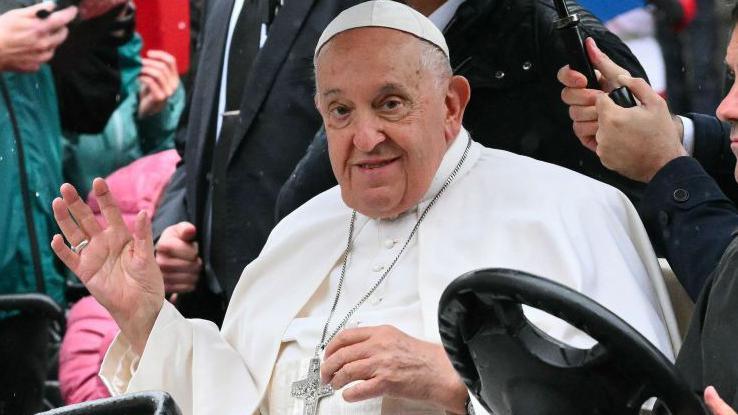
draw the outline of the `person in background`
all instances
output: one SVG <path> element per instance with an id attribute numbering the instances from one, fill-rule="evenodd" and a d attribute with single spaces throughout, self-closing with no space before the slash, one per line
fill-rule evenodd
<path id="1" fill-rule="evenodd" d="M 175 132 L 184 107 L 185 93 L 179 79 L 176 60 L 172 55 L 164 51 L 151 50 L 143 60 L 140 56 L 142 48 L 142 39 L 137 33 L 132 39 L 118 49 L 122 81 L 121 102 L 110 118 L 102 132 L 98 134 L 85 134 L 65 133 L 64 148 L 64 177 L 66 181 L 72 183 L 84 194 L 88 194 L 93 178 L 104 177 L 116 170 L 146 155 L 173 148 Z"/>
<path id="2" fill-rule="evenodd" d="M 641 79 L 634 78 L 600 51 L 591 40 L 586 44 L 593 64 L 600 70 L 606 92 L 614 85 L 629 87 L 641 104 L 627 109 L 618 106 L 602 91 L 588 90 L 583 76 L 567 67 L 562 68 L 558 77 L 565 86 L 562 97 L 571 107 L 572 119 L 589 130 L 589 135 L 580 138 L 586 146 L 596 152 L 604 165 L 636 180 L 648 183 L 640 210 L 652 240 L 665 247 L 666 257 L 677 276 L 690 293 L 699 295 L 686 338 L 677 360 L 677 366 L 697 391 L 713 385 L 705 391 L 705 400 L 719 413 L 735 413 L 727 407 L 738 408 L 738 357 L 736 353 L 738 318 L 738 241 L 738 209 L 722 192 L 703 164 L 715 164 L 717 160 L 700 160 L 689 156 L 678 128 L 664 100 Z M 717 116 L 729 125 L 728 129 L 715 129 L 694 139 L 723 144 L 738 157 L 738 127 L 738 85 L 733 83 L 730 91 L 718 108 Z M 725 59 L 731 73 L 738 70 L 738 3 L 733 8 L 733 31 Z M 727 404 L 720 404 L 715 389 L 727 398 Z M 738 181 L 738 168 L 732 178 Z"/>
<path id="3" fill-rule="evenodd" d="M 118 46 L 128 40 L 132 27 L 127 7 L 121 0 L 82 0 L 79 11 L 79 23 L 68 27 L 78 14 L 78 8 L 72 7 L 51 13 L 55 6 L 50 2 L 17 8 L 17 2 L 5 0 L 0 2 L 0 187 L 5 193 L 0 204 L 0 233 L 4 241 L 0 246 L 0 294 L 45 293 L 60 305 L 64 305 L 64 278 L 46 242 L 56 231 L 48 204 L 55 188 L 62 182 L 62 129 L 79 132 L 99 132 L 117 104 L 120 82 L 116 50 Z M 19 311 L 0 314 L 0 415 L 21 415 L 34 413 L 41 409 L 43 383 L 46 378 L 48 330 L 44 318 Z M 94 88 L 90 88 L 89 79 L 97 79 Z M 37 17 L 40 12 L 49 14 L 46 18 Z"/>

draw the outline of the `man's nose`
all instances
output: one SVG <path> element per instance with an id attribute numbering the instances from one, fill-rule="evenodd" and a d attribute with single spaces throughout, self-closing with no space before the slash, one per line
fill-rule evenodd
<path id="1" fill-rule="evenodd" d="M 723 121 L 738 121 L 738 87 L 735 85 L 733 85 L 728 93 L 718 107 L 716 112 L 719 119 Z"/>
<path id="2" fill-rule="evenodd" d="M 353 138 L 354 146 L 359 150 L 365 152 L 371 152 L 375 147 L 386 139 L 383 129 L 381 120 L 377 119 L 377 117 L 369 114 L 359 117 L 355 125 L 354 137 Z"/>

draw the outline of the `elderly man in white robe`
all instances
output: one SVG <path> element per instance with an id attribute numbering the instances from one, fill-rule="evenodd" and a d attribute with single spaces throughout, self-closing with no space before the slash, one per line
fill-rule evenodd
<path id="1" fill-rule="evenodd" d="M 471 91 L 466 78 L 452 75 L 445 40 L 434 24 L 410 8 L 395 2 L 380 0 L 360 4 L 340 14 L 325 30 L 316 49 L 316 103 L 327 129 L 331 163 L 340 186 L 321 194 L 283 220 L 272 233 L 260 256 L 243 271 L 220 332 L 211 322 L 184 319 L 164 298 L 162 275 L 155 262 L 148 216 L 139 213 L 133 234 L 128 233 L 105 182 L 99 178 L 92 185 L 107 223 L 99 226 L 72 186 L 64 184 L 52 208 L 70 249 L 59 234 L 52 241 L 53 250 L 111 313 L 122 330 L 104 360 L 101 375 L 114 394 L 153 389 L 169 391 L 186 414 L 347 414 L 468 413 L 469 394 L 444 353 L 437 329 L 437 304 L 442 291 L 459 274 L 482 267 L 515 268 L 550 278 L 592 297 L 625 319 L 670 358 L 678 340 L 672 313 L 650 243 L 634 209 L 620 191 L 556 166 L 477 145 L 460 124 Z M 527 314 L 534 324 L 553 336 L 574 345 L 591 346 L 590 338 L 550 316 L 532 311 Z"/>

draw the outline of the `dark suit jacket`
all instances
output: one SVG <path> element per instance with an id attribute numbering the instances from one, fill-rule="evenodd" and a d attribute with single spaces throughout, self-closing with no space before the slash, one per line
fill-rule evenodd
<path id="1" fill-rule="evenodd" d="M 568 63 L 564 46 L 553 25 L 557 16 L 552 0 L 467 0 L 459 8 L 445 31 L 454 73 L 468 78 L 472 89 L 471 100 L 466 110 L 463 123 L 477 141 L 486 146 L 505 150 L 561 165 L 614 185 L 624 191 L 633 199 L 638 199 L 643 186 L 604 168 L 594 154 L 581 145 L 573 132 L 567 106 L 559 99 L 562 87 L 556 78 L 558 70 Z M 279 219 L 318 193 L 336 184 L 330 169 L 325 138 L 318 135 L 293 175 L 281 192 L 277 208 Z M 572 2 L 569 9 L 580 14 L 583 32 L 596 39 L 601 49 L 620 65 L 628 69 L 635 76 L 646 77 L 642 67 L 624 44 L 591 15 Z"/>
<path id="2" fill-rule="evenodd" d="M 697 392 L 701 394 L 705 386 L 714 385 L 725 401 L 735 409 L 738 409 L 738 239 L 734 239 L 725 251 L 716 270 L 711 275 L 697 303 L 686 338 L 678 357 L 676 365 Z"/>
<path id="3" fill-rule="evenodd" d="M 271 25 L 266 43 L 258 54 L 243 90 L 239 124 L 231 140 L 219 139 L 217 145 L 228 144 L 230 148 L 210 150 L 215 130 L 217 100 L 228 25 L 234 0 L 220 0 L 207 3 L 198 68 L 193 85 L 182 165 L 178 167 L 155 221 L 155 231 L 159 233 L 167 226 L 186 219 L 202 229 L 204 223 L 205 191 L 212 184 L 213 198 L 211 262 L 217 271 L 218 282 L 229 298 L 244 267 L 258 255 L 274 224 L 274 208 L 278 191 L 304 152 L 322 121 L 313 104 L 312 57 L 317 40 L 325 26 L 342 10 L 357 2 L 348 0 L 292 0 L 285 3 Z M 213 152 L 228 155 L 211 162 Z"/>
<path id="4" fill-rule="evenodd" d="M 682 157 L 675 159 L 661 169 L 647 186 L 639 206 L 639 211 L 656 251 L 668 260 L 678 278 L 692 299 L 696 299 L 710 274 L 715 268 L 738 227 L 738 211 L 733 201 L 738 190 L 734 175 L 735 158 L 729 148 L 728 128 L 713 117 L 696 114 L 689 114 L 695 123 L 695 141 L 694 158 Z"/>

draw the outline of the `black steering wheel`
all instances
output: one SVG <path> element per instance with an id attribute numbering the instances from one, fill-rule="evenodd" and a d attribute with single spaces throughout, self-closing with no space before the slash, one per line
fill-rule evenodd
<path id="1" fill-rule="evenodd" d="M 645 402 L 652 397 L 659 398 L 653 413 L 679 415 L 708 415 L 697 394 L 691 390 L 672 363 L 644 337 L 617 316 L 596 302 L 569 288 L 549 280 L 519 271 L 504 269 L 482 269 L 462 275 L 447 287 L 441 298 L 439 308 L 439 326 L 442 342 L 455 368 L 472 393 L 491 414 L 540 415 L 547 414 L 588 415 L 637 415 Z M 599 342 L 589 350 L 574 348 L 552 338 L 531 324 L 523 314 L 522 305 L 530 306 L 562 319 Z"/>

